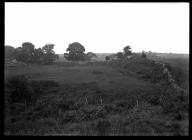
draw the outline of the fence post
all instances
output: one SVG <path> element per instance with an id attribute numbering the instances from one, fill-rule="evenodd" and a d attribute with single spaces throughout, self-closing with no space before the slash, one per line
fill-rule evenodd
<path id="1" fill-rule="evenodd" d="M 76 102 L 75 104 L 78 109 L 78 106 Z"/>
<path id="2" fill-rule="evenodd" d="M 137 109 L 139 105 L 138 104 L 138 100 L 136 101 L 137 107 Z"/>
<path id="3" fill-rule="evenodd" d="M 89 105 L 88 104 L 88 101 L 86 96 L 85 98 L 85 104 Z"/>

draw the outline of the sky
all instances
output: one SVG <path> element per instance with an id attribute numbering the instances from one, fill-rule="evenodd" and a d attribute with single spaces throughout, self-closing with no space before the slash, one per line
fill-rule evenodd
<path id="1" fill-rule="evenodd" d="M 23 42 L 30 42 L 34 44 L 36 48 L 42 47 L 46 44 L 51 43 L 56 45 L 54 49 L 56 53 L 61 54 L 65 53 L 67 48 L 70 43 L 77 42 L 81 43 L 85 47 L 86 52 L 103 53 L 115 53 L 121 51 L 127 45 L 131 46 L 133 52 L 150 51 L 154 52 L 181 53 L 189 54 L 189 3 L 92 3 L 69 3 L 65 2 L 61 3 L 32 3 L 28 2 L 26 3 L 18 2 L 5 2 L 5 45 L 10 45 L 14 47 L 18 47 L 22 45 Z"/>

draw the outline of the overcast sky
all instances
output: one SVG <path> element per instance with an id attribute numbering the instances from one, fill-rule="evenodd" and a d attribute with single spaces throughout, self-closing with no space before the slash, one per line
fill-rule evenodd
<path id="1" fill-rule="evenodd" d="M 130 45 L 135 53 L 143 50 L 147 51 L 181 53 L 189 53 L 189 3 L 33 3 L 11 3 L 5 2 L 5 45 L 10 45 L 14 47 L 18 47 L 22 45 L 23 42 L 32 42 L 36 48 L 41 47 L 48 43 L 53 43 L 55 45 L 54 51 L 61 54 L 65 52 L 69 44 L 73 42 L 78 42 L 85 46 L 86 52 L 91 51 L 97 53 L 114 53 L 122 50 L 126 45 Z"/>

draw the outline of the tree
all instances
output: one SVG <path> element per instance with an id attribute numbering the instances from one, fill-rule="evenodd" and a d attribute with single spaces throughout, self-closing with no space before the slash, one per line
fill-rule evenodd
<path id="1" fill-rule="evenodd" d="M 55 62 L 56 58 L 55 54 L 54 50 L 53 50 L 55 45 L 53 44 L 46 44 L 43 48 L 42 46 L 42 50 L 44 54 L 44 55 L 43 59 L 46 64 L 50 64 L 53 63 L 54 60 Z"/>
<path id="2" fill-rule="evenodd" d="M 42 49 L 40 48 L 36 49 L 35 48 L 34 55 L 34 62 L 39 63 L 43 62 L 44 58 L 44 53 Z"/>
<path id="3" fill-rule="evenodd" d="M 7 45 L 5 47 L 5 57 L 6 59 L 10 59 L 11 60 L 16 58 L 16 51 L 14 47 Z"/>
<path id="4" fill-rule="evenodd" d="M 59 55 L 57 54 L 55 54 L 55 59 L 58 60 L 59 59 Z"/>
<path id="5" fill-rule="evenodd" d="M 63 57 L 68 60 L 69 53 L 68 55 L 68 53 L 64 53 L 64 56 Z"/>
<path id="6" fill-rule="evenodd" d="M 110 60 L 110 58 L 111 57 L 107 56 L 105 58 L 106 61 Z"/>
<path id="7" fill-rule="evenodd" d="M 32 43 L 28 42 L 24 42 L 22 45 L 22 47 L 19 47 L 15 49 L 15 57 L 17 61 L 19 61 L 29 63 L 43 63 L 41 62 L 49 64 L 56 60 L 57 58 L 58 60 L 58 56 L 55 53 L 53 49 L 54 49 L 54 44 L 47 44 L 41 48 L 39 48 L 35 49 L 35 47 Z"/>
<path id="8" fill-rule="evenodd" d="M 122 59 L 124 56 L 122 52 L 118 52 L 116 55 L 118 59 Z"/>
<path id="9" fill-rule="evenodd" d="M 126 48 L 125 46 L 123 50 L 124 52 L 125 57 L 126 56 L 130 56 L 132 54 L 131 47 L 130 46 L 126 46 Z"/>
<path id="10" fill-rule="evenodd" d="M 95 53 L 91 52 L 87 52 L 87 56 L 92 57 L 97 57 Z"/>
<path id="11" fill-rule="evenodd" d="M 16 60 L 19 61 L 23 62 L 27 62 L 27 56 L 25 52 L 23 51 L 22 47 L 18 47 L 17 49 L 16 47 Z"/>
<path id="12" fill-rule="evenodd" d="M 141 56 L 142 58 L 146 58 L 147 57 L 145 52 L 143 50 Z"/>
<path id="13" fill-rule="evenodd" d="M 31 42 L 24 42 L 22 45 L 22 49 L 27 52 L 30 53 L 32 53 L 34 51 L 35 47 Z"/>
<path id="14" fill-rule="evenodd" d="M 70 44 L 69 43 L 68 49 L 67 47 L 66 51 L 69 52 L 67 59 L 70 60 L 74 61 L 78 61 L 85 60 L 85 52 L 84 54 L 85 50 L 84 46 L 77 42 L 75 42 Z"/>
<path id="15" fill-rule="evenodd" d="M 48 53 L 52 53 L 53 55 L 54 51 L 53 50 L 55 45 L 53 44 L 46 44 L 46 45 L 42 47 L 43 52 L 46 54 Z"/>
<path id="16" fill-rule="evenodd" d="M 91 52 L 87 52 L 86 56 L 87 58 L 87 60 L 91 60 L 91 58 L 96 57 L 97 57 L 95 53 Z"/>
<path id="17" fill-rule="evenodd" d="M 35 47 L 32 43 L 28 42 L 24 42 L 22 45 L 22 51 L 19 52 L 23 54 L 21 54 L 22 56 L 22 61 L 25 62 L 29 62 L 29 63 L 33 62 L 34 58 L 34 53 Z"/>

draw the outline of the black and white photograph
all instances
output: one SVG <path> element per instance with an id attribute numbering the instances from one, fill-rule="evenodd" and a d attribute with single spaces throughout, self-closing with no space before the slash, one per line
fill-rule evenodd
<path id="1" fill-rule="evenodd" d="M 4 107 L 4 136 L 189 136 L 189 131 L 189 25 L 189 2 L 4 2 Z"/>

